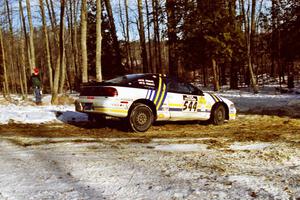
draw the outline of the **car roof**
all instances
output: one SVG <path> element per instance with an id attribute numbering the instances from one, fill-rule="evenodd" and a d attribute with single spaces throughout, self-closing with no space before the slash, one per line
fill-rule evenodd
<path id="1" fill-rule="evenodd" d="M 178 82 L 185 82 L 187 81 L 183 80 L 169 76 L 165 74 L 155 73 L 131 73 L 133 74 L 129 74 L 118 76 L 115 77 L 115 78 L 103 81 L 102 82 L 90 81 L 86 83 L 82 83 L 81 86 L 101 86 L 110 85 L 113 83 L 109 81 L 116 79 L 124 77 L 130 81 L 132 81 L 136 79 L 149 77 L 153 76 L 153 78 L 160 77 L 164 79 L 177 81 Z"/>

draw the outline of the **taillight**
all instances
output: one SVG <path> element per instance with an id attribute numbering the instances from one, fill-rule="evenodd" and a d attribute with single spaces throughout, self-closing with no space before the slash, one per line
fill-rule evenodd
<path id="1" fill-rule="evenodd" d="M 87 96 L 88 99 L 94 99 L 94 97 L 98 96 L 102 96 L 111 97 L 118 96 L 118 93 L 116 88 L 112 87 L 102 87 L 89 86 L 87 87 L 82 87 L 81 89 L 80 96 Z"/>
<path id="2" fill-rule="evenodd" d="M 112 97 L 118 96 L 118 93 L 116 88 L 110 87 L 103 87 L 103 90 L 101 96 L 105 96 Z"/>

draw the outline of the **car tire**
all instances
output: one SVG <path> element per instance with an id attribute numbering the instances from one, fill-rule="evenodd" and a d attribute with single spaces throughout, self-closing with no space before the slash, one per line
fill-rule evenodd
<path id="1" fill-rule="evenodd" d="M 144 132 L 148 130 L 151 126 L 154 120 L 154 116 L 152 111 L 150 107 L 147 105 L 141 103 L 137 103 L 139 104 L 134 105 L 129 115 L 129 124 L 131 129 L 136 132 Z"/>
<path id="2" fill-rule="evenodd" d="M 213 110 L 211 114 L 211 122 L 215 125 L 222 125 L 224 123 L 225 119 L 225 108 L 222 104 L 218 104 Z"/>

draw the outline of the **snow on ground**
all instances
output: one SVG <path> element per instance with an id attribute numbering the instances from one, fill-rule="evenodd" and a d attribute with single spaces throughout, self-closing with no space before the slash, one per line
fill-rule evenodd
<path id="1" fill-rule="evenodd" d="M 281 116 L 300 117 L 300 93 L 296 92 L 300 90 L 300 89 L 295 89 L 294 92 L 283 94 L 279 93 L 276 89 L 276 85 L 267 85 L 260 89 L 260 91 L 258 94 L 254 94 L 247 88 L 239 90 L 222 90 L 216 93 L 221 96 L 227 98 L 233 101 L 239 113 L 248 114 L 270 115 Z"/>
<path id="2" fill-rule="evenodd" d="M 75 108 L 73 104 L 59 105 L 51 105 L 50 103 L 51 99 L 50 95 L 46 95 L 43 99 L 43 105 L 37 106 L 32 102 L 32 97 L 31 95 L 28 100 L 24 101 L 23 102 L 19 96 L 12 96 L 13 102 L 9 103 L 0 98 L 0 124 L 17 123 L 31 124 L 54 123 L 69 122 L 86 121 L 87 119 L 86 114 L 75 112 Z"/>
<path id="3" fill-rule="evenodd" d="M 233 199 L 296 199 L 300 198 L 299 171 L 300 156 L 299 148 L 291 146 L 287 143 L 275 142 L 273 146 L 269 146 L 257 144 L 256 148 L 248 148 L 244 149 L 238 148 L 199 148 L 193 144 L 169 144 L 169 148 L 161 149 L 162 145 L 158 140 L 147 143 L 117 142 L 114 138 L 105 140 L 99 139 L 95 142 L 76 142 L 76 137 L 73 141 L 69 139 L 60 143 L 50 143 L 59 138 L 47 138 L 49 144 L 43 142 L 39 145 L 40 138 L 22 138 L 15 136 L 9 136 L 0 140 L 0 171 L 0 199 L 13 199 L 17 200 L 30 199 L 34 200 L 43 199 L 55 200 L 76 199 L 88 200 L 109 199 L 208 199 L 222 199 L 226 200 Z M 36 145 L 23 146 L 11 141 L 25 141 Z M 248 146 L 244 141 L 243 146 Z"/>
<path id="4" fill-rule="evenodd" d="M 12 96 L 13 101 L 10 104 L 1 97 L 0 100 L 0 124 L 15 123 L 31 123 L 33 124 L 48 123 L 73 122 L 84 121 L 88 120 L 86 114 L 75 112 L 75 108 L 73 104 L 68 103 L 64 105 L 59 105 L 55 106 L 50 104 L 51 96 L 49 95 L 44 95 L 43 100 L 43 106 L 38 106 L 34 105 L 31 95 L 27 101 L 22 101 L 19 96 Z M 232 90 L 224 89 L 217 93 L 218 94 L 233 101 L 237 108 L 239 114 L 252 114 L 284 116 L 296 117 L 300 117 L 300 95 L 296 92 L 285 94 L 279 94 L 275 86 L 265 86 L 261 89 L 259 94 L 253 94 L 248 88 L 239 90 Z M 78 97 L 74 96 L 70 96 L 74 99 Z"/>
<path id="5" fill-rule="evenodd" d="M 205 150 L 207 147 L 207 145 L 203 144 L 202 145 L 198 144 L 170 144 L 166 145 L 159 145 L 155 146 L 154 150 L 167 151 L 172 151 L 183 152 L 187 152 L 198 151 L 204 148 Z"/>
<path id="6" fill-rule="evenodd" d="M 263 149 L 272 145 L 269 143 L 263 143 L 259 142 L 261 143 L 247 144 L 235 143 L 231 145 L 230 144 L 230 149 L 235 150 L 258 150 Z"/>

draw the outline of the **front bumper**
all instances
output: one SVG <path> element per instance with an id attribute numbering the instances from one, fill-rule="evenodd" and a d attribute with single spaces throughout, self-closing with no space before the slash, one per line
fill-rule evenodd
<path id="1" fill-rule="evenodd" d="M 229 112 L 229 120 L 235 120 L 236 118 L 236 113 L 237 115 L 236 108 L 232 105 L 231 107 L 230 105 Z"/>

